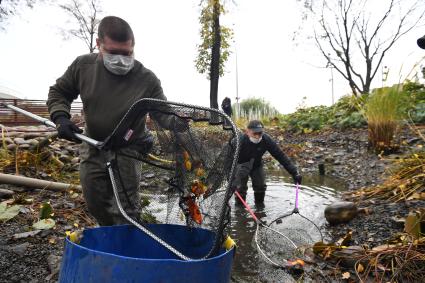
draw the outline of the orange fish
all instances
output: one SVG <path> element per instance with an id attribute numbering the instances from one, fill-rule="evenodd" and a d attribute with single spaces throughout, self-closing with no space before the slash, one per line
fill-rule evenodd
<path id="1" fill-rule="evenodd" d="M 205 170 L 201 168 L 197 168 L 195 171 L 195 175 L 198 177 L 203 177 L 205 174 Z"/>
<path id="2" fill-rule="evenodd" d="M 191 191 L 196 197 L 198 197 L 203 194 L 204 194 L 207 189 L 205 185 L 200 181 L 199 180 L 195 180 L 192 182 Z"/>
<path id="3" fill-rule="evenodd" d="M 191 171 L 192 169 L 192 165 L 190 161 L 191 160 L 186 160 L 184 164 L 185 164 L 185 167 L 187 171 Z"/>
<path id="4" fill-rule="evenodd" d="M 183 157 L 185 161 L 188 160 L 189 160 L 190 156 L 188 152 L 187 151 L 183 151 Z"/>
<path id="5" fill-rule="evenodd" d="M 294 267 L 298 265 L 298 266 L 302 267 L 306 264 L 305 263 L 303 260 L 299 259 L 294 259 L 296 260 L 288 260 L 287 262 L 287 266 L 290 267 Z"/>
<path id="6" fill-rule="evenodd" d="M 191 217 L 196 223 L 201 224 L 202 222 L 202 216 L 199 209 L 198 205 L 196 204 L 192 198 L 190 198 L 187 200 L 187 204 L 189 209 L 189 213 Z"/>

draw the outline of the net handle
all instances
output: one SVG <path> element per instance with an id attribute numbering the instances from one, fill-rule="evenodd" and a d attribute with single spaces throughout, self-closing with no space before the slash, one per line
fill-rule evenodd
<path id="1" fill-rule="evenodd" d="M 255 235 L 255 243 L 257 247 L 258 250 L 261 254 L 268 262 L 276 267 L 281 268 L 287 268 L 288 266 L 283 265 L 276 262 L 272 260 L 260 246 L 259 243 L 258 239 L 258 235 L 261 225 L 264 229 L 268 229 L 281 236 L 287 239 L 296 250 L 298 248 L 294 242 L 289 238 L 285 235 L 278 231 L 274 229 L 269 227 L 257 218 L 255 214 L 250 207 L 242 197 L 238 191 L 235 191 L 235 194 L 239 199 L 256 222 L 257 225 Z M 285 259 L 284 258 L 283 263 L 287 264 L 289 262 Z"/>
<path id="2" fill-rule="evenodd" d="M 139 229 L 156 241 L 163 246 L 173 253 L 178 257 L 183 260 L 187 261 L 194 260 L 190 258 L 181 253 L 175 248 L 167 243 L 163 240 L 131 218 L 125 211 L 122 206 L 117 189 L 117 186 L 115 180 L 111 162 L 107 162 L 107 164 L 106 164 L 110 179 L 112 186 L 114 196 L 119 210 L 124 218 Z"/>
<path id="3" fill-rule="evenodd" d="M 236 196 L 237 196 L 244 206 L 248 211 L 253 218 L 257 223 L 261 223 L 252 210 L 246 202 L 241 196 L 239 192 L 237 191 L 235 191 Z"/>
<path id="4" fill-rule="evenodd" d="M 299 210 L 299 185 L 300 184 L 296 183 L 296 189 L 295 204 L 294 212 L 296 212 L 296 214 Z"/>
<path id="5" fill-rule="evenodd" d="M 266 225 L 264 225 L 264 222 L 260 221 L 250 207 L 246 202 L 241 196 L 238 191 L 235 191 L 236 196 L 238 197 L 250 214 L 256 222 L 257 223 L 257 227 L 256 236 L 260 225 L 265 228 L 270 230 L 282 236 L 292 243 L 292 245 L 296 248 L 298 247 L 293 243 L 294 242 L 280 232 L 274 229 L 269 227 Z M 257 246 L 262 253 L 264 256 L 265 254 L 264 253 L 257 243 Z M 268 259 L 267 255 L 266 258 Z"/>

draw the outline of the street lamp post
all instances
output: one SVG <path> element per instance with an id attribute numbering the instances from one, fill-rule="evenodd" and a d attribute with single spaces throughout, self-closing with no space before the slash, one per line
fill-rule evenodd
<path id="1" fill-rule="evenodd" d="M 238 92 L 238 62 L 237 53 L 237 49 L 235 48 L 236 70 L 235 69 L 236 77 L 236 118 L 238 119 L 240 116 L 240 107 L 239 100 L 240 98 Z"/>
<path id="2" fill-rule="evenodd" d="M 329 80 L 331 83 L 331 93 L 332 97 L 330 98 L 332 98 L 331 102 L 332 100 L 332 106 L 334 103 L 334 77 L 333 70 L 334 68 L 330 61 L 330 59 L 328 59 L 328 61 L 326 65 L 326 68 L 330 68 L 331 74 L 331 79 Z M 330 54 L 327 55 L 330 56 Z M 328 58 L 330 58 L 329 56 Z"/>
<path id="3" fill-rule="evenodd" d="M 388 67 L 386 66 L 382 66 L 381 69 L 381 73 L 382 73 L 381 77 L 382 81 L 382 87 L 384 87 L 384 83 L 386 82 L 388 75 Z"/>
<path id="4" fill-rule="evenodd" d="M 334 81 L 333 68 L 334 70 L 333 66 L 330 67 L 331 71 L 331 85 L 332 101 L 332 105 L 334 105 Z"/>

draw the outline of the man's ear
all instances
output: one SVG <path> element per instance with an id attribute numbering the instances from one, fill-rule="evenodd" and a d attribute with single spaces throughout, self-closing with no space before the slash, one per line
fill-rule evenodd
<path id="1" fill-rule="evenodd" d="M 96 45 L 99 50 L 100 50 L 100 39 L 98 38 L 96 38 Z"/>

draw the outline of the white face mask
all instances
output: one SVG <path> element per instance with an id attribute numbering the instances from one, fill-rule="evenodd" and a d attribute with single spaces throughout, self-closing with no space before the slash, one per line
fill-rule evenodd
<path id="1" fill-rule="evenodd" d="M 134 64 L 134 55 L 130 56 L 121 55 L 117 54 L 113 54 L 105 53 L 106 52 L 102 53 L 104 65 L 107 70 L 116 75 L 125 75 L 133 68 Z"/>
<path id="2" fill-rule="evenodd" d="M 262 136 L 259 138 L 249 137 L 250 141 L 255 144 L 257 144 L 261 142 L 262 138 Z"/>

